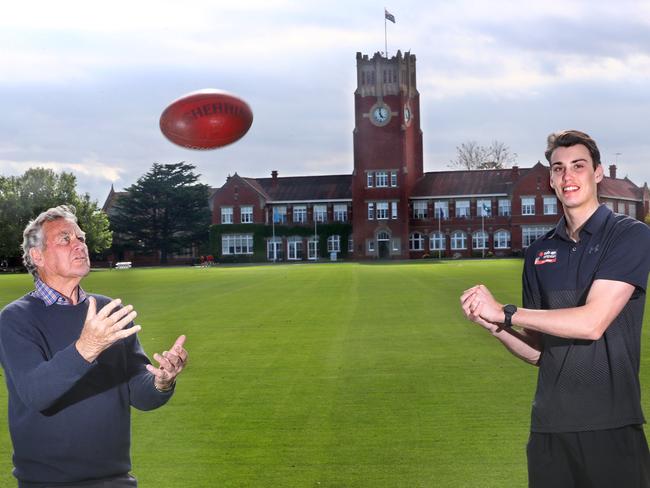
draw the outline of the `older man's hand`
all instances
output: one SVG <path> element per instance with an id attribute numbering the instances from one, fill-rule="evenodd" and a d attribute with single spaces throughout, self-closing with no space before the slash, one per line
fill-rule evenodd
<path id="1" fill-rule="evenodd" d="M 154 358 L 159 364 L 159 368 L 156 368 L 152 365 L 147 365 L 147 370 L 154 375 L 154 386 L 160 391 L 165 391 L 170 390 L 173 386 L 177 376 L 183 371 L 188 359 L 188 353 L 183 347 L 186 339 L 186 335 L 180 335 L 172 347 L 169 351 L 165 351 L 161 354 L 154 354 Z"/>
<path id="2" fill-rule="evenodd" d="M 76 348 L 84 359 L 89 362 L 93 361 L 105 350 L 118 341 L 136 333 L 142 328 L 138 325 L 125 329 L 126 325 L 133 321 L 137 314 L 131 305 L 117 309 L 121 303 L 121 299 L 114 299 L 97 312 L 96 307 L 96 301 L 94 297 L 89 297 L 89 305 L 84 325 L 79 338 L 76 343 Z"/>

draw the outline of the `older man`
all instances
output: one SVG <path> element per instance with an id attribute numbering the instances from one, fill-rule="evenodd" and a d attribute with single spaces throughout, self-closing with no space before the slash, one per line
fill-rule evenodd
<path id="1" fill-rule="evenodd" d="M 173 394 L 176 378 L 186 363 L 185 336 L 180 336 L 170 350 L 153 356 L 159 363 L 158 369 L 150 363 L 136 336 L 141 327 L 132 323 L 137 314 L 131 305 L 122 306 L 120 300 L 86 293 L 80 286 L 80 281 L 89 273 L 90 267 L 85 235 L 79 227 L 72 208 L 61 206 L 43 212 L 25 228 L 23 241 L 24 263 L 35 279 L 35 290 L 7 305 L 0 314 L 0 362 L 5 372 L 9 398 L 9 424 L 14 450 L 14 472 L 20 488 L 71 487 L 136 487 L 138 482 L 130 475 L 130 405 L 142 410 L 154 409 L 166 403 Z"/>

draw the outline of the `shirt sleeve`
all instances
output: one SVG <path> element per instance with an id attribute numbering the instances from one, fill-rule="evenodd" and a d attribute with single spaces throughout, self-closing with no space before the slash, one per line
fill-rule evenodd
<path id="1" fill-rule="evenodd" d="M 534 253 L 529 246 L 526 251 L 524 257 L 524 266 L 522 274 L 522 304 L 524 308 L 531 309 L 541 309 L 541 293 L 540 293 L 536 275 L 533 264 L 534 260 Z"/>
<path id="2" fill-rule="evenodd" d="M 13 385 L 22 402 L 34 410 L 44 411 L 55 404 L 61 397 L 75 386 L 97 363 L 88 363 L 78 352 L 74 343 L 57 352 L 48 360 L 42 341 L 20 311 L 14 311 L 8 307 L 0 315 L 0 356 L 5 373 Z"/>
<path id="3" fill-rule="evenodd" d="M 601 279 L 625 282 L 630 284 L 641 290 L 646 291 L 648 275 L 650 268 L 650 227 L 640 222 L 636 222 L 617 233 L 608 247 L 595 274 L 594 280 Z"/>
<path id="4" fill-rule="evenodd" d="M 151 410 L 159 407 L 165 404 L 170 399 L 174 392 L 174 388 L 166 392 L 161 392 L 154 387 L 154 376 L 145 367 L 151 363 L 140 343 L 136 334 L 128 337 L 125 341 L 127 349 L 127 360 L 129 375 L 128 385 L 129 389 L 130 404 L 134 407 L 140 410 Z"/>

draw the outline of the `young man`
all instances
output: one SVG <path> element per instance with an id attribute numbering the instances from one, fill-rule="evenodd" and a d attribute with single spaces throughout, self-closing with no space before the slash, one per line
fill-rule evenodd
<path id="1" fill-rule="evenodd" d="M 550 164 L 550 183 L 563 207 L 564 214 L 556 228 L 534 242 L 526 251 L 523 275 L 523 308 L 499 303 L 484 285 L 477 285 L 465 291 L 461 297 L 462 310 L 468 319 L 486 328 L 516 356 L 539 367 L 537 390 L 532 410 L 531 433 L 527 449 L 529 486 L 534 488 L 583 487 L 650 487 L 650 456 L 642 426 L 645 420 L 641 409 L 639 375 L 641 330 L 650 262 L 650 230 L 647 225 L 629 217 L 613 213 L 597 200 L 597 184 L 604 178 L 599 151 L 594 141 L 586 133 L 570 130 L 549 135 L 546 156 Z"/>
<path id="2" fill-rule="evenodd" d="M 104 296 L 87 294 L 78 284 L 90 271 L 87 245 L 72 209 L 61 205 L 43 212 L 25 228 L 23 241 L 24 263 L 35 279 L 35 290 L 5 307 L 0 314 L 0 362 L 5 372 L 9 402 L 9 426 L 14 449 L 14 472 L 20 488 L 41 488 L 52 487 L 121 488 L 138 486 L 130 473 L 130 406 L 147 411 L 165 404 L 173 394 L 175 381 L 187 361 L 187 353 L 183 346 L 186 337 L 180 336 L 169 352 L 154 355 L 160 368 L 152 367 L 135 334 L 141 329 L 131 321 L 137 316 L 131 305 L 122 308 L 120 299 L 112 300 Z"/>

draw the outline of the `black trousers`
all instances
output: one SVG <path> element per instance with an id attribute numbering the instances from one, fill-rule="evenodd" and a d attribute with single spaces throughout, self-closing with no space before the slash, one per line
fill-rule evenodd
<path id="1" fill-rule="evenodd" d="M 137 488 L 137 479 L 128 474 L 96 480 L 64 484 L 45 484 L 19 483 L 19 488 Z"/>
<path id="2" fill-rule="evenodd" d="M 561 433 L 539 433 L 531 432 L 527 448 L 529 484 L 529 488 L 650 488 L 650 454 L 642 426 L 632 425 L 621 428 L 597 431 Z"/>

